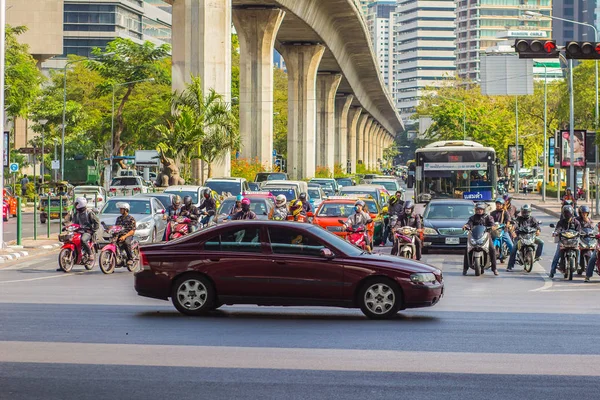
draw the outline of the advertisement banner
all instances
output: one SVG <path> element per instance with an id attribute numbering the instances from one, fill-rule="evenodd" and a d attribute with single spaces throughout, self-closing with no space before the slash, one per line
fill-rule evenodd
<path id="1" fill-rule="evenodd" d="M 5 130 L 3 138 L 4 142 L 3 164 L 4 168 L 9 166 L 9 132 Z"/>
<path id="2" fill-rule="evenodd" d="M 596 156 L 596 133 L 592 131 L 587 131 L 585 135 L 585 160 L 587 167 L 595 168 Z"/>
<path id="3" fill-rule="evenodd" d="M 449 163 L 441 162 L 432 162 L 424 164 L 424 171 L 438 171 L 449 170 L 453 171 L 458 170 L 487 170 L 487 164 L 483 162 L 447 162 Z"/>
<path id="4" fill-rule="evenodd" d="M 574 130 L 574 161 L 573 165 L 576 167 L 585 167 L 585 131 L 581 130 Z M 561 167 L 570 167 L 570 132 L 567 130 L 561 130 L 559 136 L 561 143 L 560 156 L 561 154 Z"/>
<path id="5" fill-rule="evenodd" d="M 490 190 L 481 190 L 479 191 L 463 192 L 463 199 L 467 200 L 478 201 L 491 201 L 492 199 L 492 191 Z"/>
<path id="6" fill-rule="evenodd" d="M 548 166 L 553 168 L 554 166 L 555 168 L 555 138 L 549 138 L 549 143 L 548 147 L 549 151 Z"/>
<path id="7" fill-rule="evenodd" d="M 509 145 L 508 147 L 507 154 L 508 166 L 514 166 L 516 163 L 517 157 L 517 153 L 516 146 L 514 145 Z M 519 164 L 522 168 L 523 164 L 523 154 L 524 150 L 523 145 L 519 145 Z"/>

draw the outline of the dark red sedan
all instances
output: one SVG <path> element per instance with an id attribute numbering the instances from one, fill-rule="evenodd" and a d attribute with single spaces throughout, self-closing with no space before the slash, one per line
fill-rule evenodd
<path id="1" fill-rule="evenodd" d="M 281 306 L 332 306 L 361 309 L 366 316 L 377 319 L 390 318 L 401 309 L 432 306 L 443 296 L 442 272 L 435 268 L 415 261 L 389 256 L 367 254 L 335 235 L 315 225 L 290 222 L 268 221 L 235 221 L 222 224 L 169 243 L 144 246 L 141 253 L 141 269 L 135 275 L 135 289 L 139 295 L 166 300 L 170 297 L 175 307 L 183 314 L 192 315 L 204 314 L 223 305 L 246 304 Z"/>

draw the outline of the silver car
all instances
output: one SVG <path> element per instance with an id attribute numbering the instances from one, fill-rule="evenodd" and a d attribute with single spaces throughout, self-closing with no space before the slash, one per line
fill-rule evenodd
<path id="1" fill-rule="evenodd" d="M 136 231 L 135 236 L 141 244 L 150 244 L 161 240 L 166 226 L 166 220 L 163 219 L 163 212 L 164 208 L 160 201 L 155 198 L 131 197 L 112 197 L 106 203 L 99 215 L 100 221 L 110 227 L 115 224 L 116 219 L 121 215 L 116 203 L 123 202 L 127 202 L 130 206 L 130 213 L 136 221 Z M 102 231 L 98 236 L 98 241 L 101 246 L 109 242 L 109 236 Z"/>

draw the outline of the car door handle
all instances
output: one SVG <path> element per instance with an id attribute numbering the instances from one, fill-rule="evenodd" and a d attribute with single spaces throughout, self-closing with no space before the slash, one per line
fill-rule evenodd
<path id="1" fill-rule="evenodd" d="M 214 262 L 218 262 L 221 260 L 218 258 L 212 258 L 208 260 L 210 260 L 210 261 Z"/>
<path id="2" fill-rule="evenodd" d="M 271 262 L 276 263 L 280 265 L 284 265 L 288 264 L 284 261 L 280 261 L 274 260 Z"/>

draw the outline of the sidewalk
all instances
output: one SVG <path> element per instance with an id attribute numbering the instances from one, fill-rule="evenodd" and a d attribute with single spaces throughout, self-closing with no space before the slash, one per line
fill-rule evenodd
<path id="1" fill-rule="evenodd" d="M 43 239 L 33 240 L 33 238 L 27 238 L 22 240 L 22 246 L 17 246 L 14 240 L 8 243 L 6 248 L 0 250 L 0 264 L 5 262 L 14 260 L 25 257 L 42 254 L 50 253 L 59 248 L 61 244 L 55 239 Z"/>

